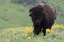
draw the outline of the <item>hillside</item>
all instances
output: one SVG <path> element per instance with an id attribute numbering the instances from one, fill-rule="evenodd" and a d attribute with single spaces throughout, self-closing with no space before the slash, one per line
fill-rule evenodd
<path id="1" fill-rule="evenodd" d="M 13 3 L 10 2 L 13 0 L 0 0 L 0 29 L 4 28 L 15 27 L 21 27 L 28 26 L 32 26 L 32 22 L 29 16 L 29 8 L 30 8 L 27 4 L 26 6 L 21 4 Z M 57 20 L 56 18 L 55 23 L 62 24 L 64 24 L 64 19 L 63 21 L 64 17 L 64 7 L 63 9 L 64 5 L 64 0 L 41 0 L 38 2 L 43 2 L 49 4 L 55 8 L 56 8 L 57 14 Z M 27 2 L 26 0 L 25 3 Z M 34 0 L 34 2 L 35 2 L 35 1 Z"/>
<path id="2" fill-rule="evenodd" d="M 31 26 L 32 25 L 29 15 L 28 11 L 28 7 L 25 7 L 22 5 L 12 3 L 8 0 L 0 0 L 1 5 L 0 6 L 0 29 L 4 28 L 15 27 L 27 26 Z"/>

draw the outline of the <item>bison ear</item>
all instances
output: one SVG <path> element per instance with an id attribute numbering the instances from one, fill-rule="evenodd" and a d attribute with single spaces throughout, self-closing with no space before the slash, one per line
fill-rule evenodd
<path id="1" fill-rule="evenodd" d="M 31 14 L 28 16 L 32 16 L 32 12 L 28 12 Z"/>

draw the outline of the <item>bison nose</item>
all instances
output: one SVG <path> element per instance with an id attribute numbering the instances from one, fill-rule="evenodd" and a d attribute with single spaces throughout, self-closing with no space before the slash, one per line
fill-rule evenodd
<path id="1" fill-rule="evenodd" d="M 37 18 L 36 23 L 40 23 L 40 20 L 38 19 Z"/>
<path id="2" fill-rule="evenodd" d="M 35 21 L 35 25 L 40 25 L 40 20 L 39 19 Z"/>

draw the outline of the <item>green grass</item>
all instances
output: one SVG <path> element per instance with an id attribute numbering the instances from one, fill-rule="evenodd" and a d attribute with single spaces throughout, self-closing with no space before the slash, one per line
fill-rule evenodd
<path id="1" fill-rule="evenodd" d="M 15 28 L 14 30 L 13 27 L 11 31 L 8 27 L 8 29 L 4 29 L 0 30 L 0 42 L 6 42 L 6 40 L 12 42 L 63 42 L 64 40 L 64 32 L 63 34 L 64 30 L 63 31 L 64 28 L 54 28 L 54 33 L 52 32 L 47 33 L 47 35 L 46 36 L 42 36 L 44 35 L 40 33 L 38 36 L 34 37 L 34 36 L 33 32 L 29 32 L 27 33 L 23 32 L 24 30 L 24 28 L 27 29 L 24 27 L 18 27 L 20 28 Z M 15 30 L 16 33 L 14 33 Z M 27 34 L 27 36 L 24 35 Z M 29 39 L 29 37 L 30 37 L 30 38 Z"/>
<path id="2" fill-rule="evenodd" d="M 25 7 L 22 5 L 10 3 L 7 4 L 7 1 L 6 4 L 4 4 L 0 5 L 0 29 L 5 28 L 11 27 L 15 27 L 28 26 L 32 26 L 32 25 L 29 15 L 29 11 L 28 13 L 29 9 L 27 6 Z"/>

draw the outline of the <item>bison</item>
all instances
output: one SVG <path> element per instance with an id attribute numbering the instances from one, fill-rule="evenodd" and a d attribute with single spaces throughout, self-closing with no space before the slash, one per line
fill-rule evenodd
<path id="1" fill-rule="evenodd" d="M 33 23 L 34 29 L 33 33 L 34 31 L 34 35 L 38 35 L 42 30 L 42 32 L 44 35 L 45 37 L 46 33 L 46 30 L 47 28 L 51 30 L 52 25 L 54 24 L 54 20 L 56 19 L 56 9 L 51 6 L 47 4 L 41 3 L 38 4 L 30 9 L 29 10 L 30 15 L 29 15 L 31 18 Z"/>

